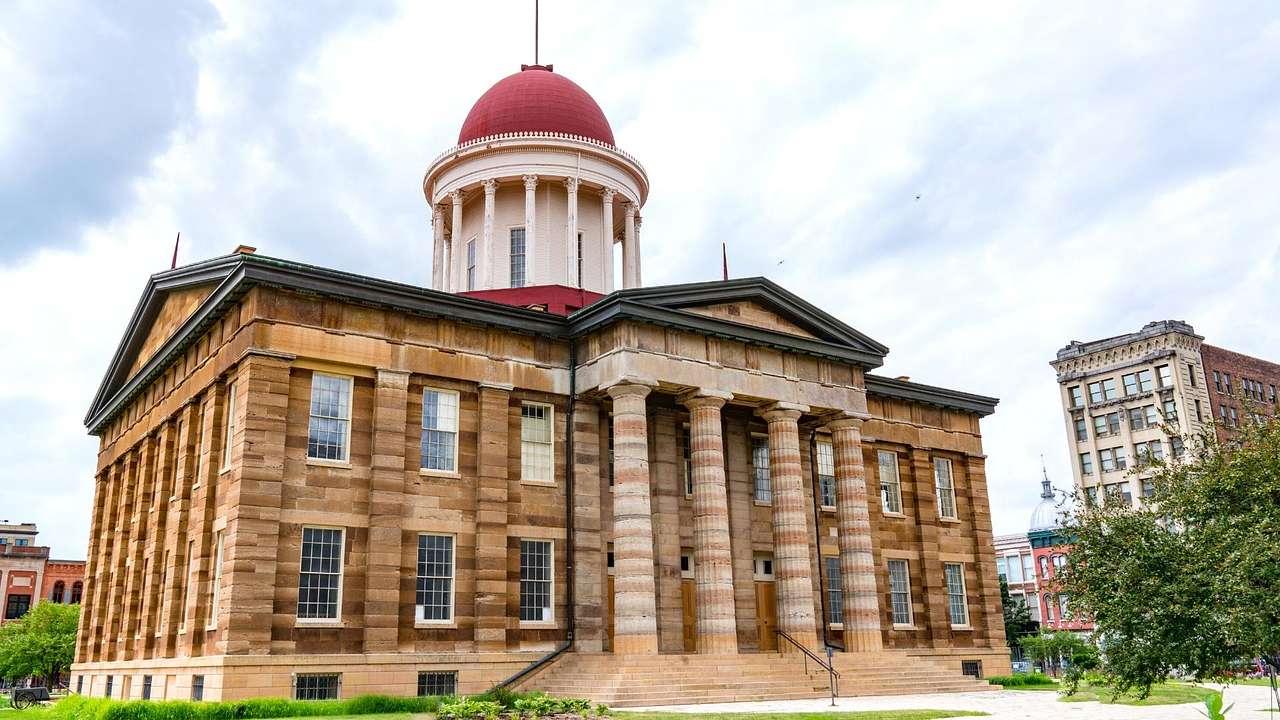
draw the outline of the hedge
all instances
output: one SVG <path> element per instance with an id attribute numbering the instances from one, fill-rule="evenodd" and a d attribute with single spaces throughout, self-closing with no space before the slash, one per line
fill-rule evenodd
<path id="1" fill-rule="evenodd" d="M 1035 686 L 1051 686 L 1057 684 L 1054 680 L 1041 673 L 1020 673 L 1009 676 L 990 676 L 986 678 L 990 684 L 1006 687 Z"/>
<path id="2" fill-rule="evenodd" d="M 436 713 L 441 703 L 440 697 L 400 697 L 365 695 L 346 700 L 303 701 L 277 698 L 262 698 L 237 701 L 203 702 L 170 700 L 166 701 L 123 701 L 74 695 L 55 703 L 49 713 L 57 720 L 240 720 L 316 716 L 359 715 L 381 713 Z"/>

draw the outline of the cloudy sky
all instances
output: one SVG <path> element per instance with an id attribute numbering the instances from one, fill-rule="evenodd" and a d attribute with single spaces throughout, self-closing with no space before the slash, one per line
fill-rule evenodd
<path id="1" fill-rule="evenodd" d="M 1185 319 L 1216 344 L 1275 358 L 1280 355 L 1280 7 L 1268 2 L 1053 3 L 583 2 L 543 0 L 542 59 L 593 93 L 611 121 L 620 145 L 645 162 L 653 184 L 645 215 L 645 280 L 653 284 L 717 278 L 721 240 L 728 243 L 732 275 L 767 275 L 892 347 L 884 373 L 1001 397 L 999 411 L 984 424 L 996 532 L 1022 531 L 1037 499 L 1041 454 L 1060 488 L 1071 482 L 1055 379 L 1047 363 L 1065 342 L 1131 331 L 1152 319 Z M 270 254 L 413 283 L 430 278 L 430 217 L 419 186 L 428 161 L 451 144 L 471 103 L 493 82 L 532 60 L 532 2 L 93 2 L 9 0 L 0 4 L 0 302 L 6 311 L 0 357 L 0 520 L 35 521 L 58 557 L 85 557 L 96 442 L 85 434 L 82 417 L 149 274 L 167 268 L 175 232 L 183 232 L 180 263 L 222 254 L 243 242 Z"/>

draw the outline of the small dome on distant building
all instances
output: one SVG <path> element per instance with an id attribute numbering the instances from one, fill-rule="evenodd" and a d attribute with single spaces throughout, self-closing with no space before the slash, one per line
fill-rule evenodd
<path id="1" fill-rule="evenodd" d="M 1058 529 L 1062 526 L 1065 509 L 1057 499 L 1046 472 L 1042 482 L 1042 488 L 1041 499 L 1033 511 L 1030 522 L 1029 531 L 1034 532 L 1050 531 Z"/>
<path id="2" fill-rule="evenodd" d="M 600 107 L 586 91 L 569 79 L 552 71 L 552 66 L 526 65 L 520 71 L 497 82 L 477 100 L 463 123 L 458 140 L 459 145 L 481 138 L 504 133 L 543 132 L 557 132 L 589 138 L 613 146 L 615 142 L 611 127 Z"/>

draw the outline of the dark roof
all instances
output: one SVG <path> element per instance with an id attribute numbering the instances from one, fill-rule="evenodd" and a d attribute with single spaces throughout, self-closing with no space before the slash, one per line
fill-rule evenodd
<path id="1" fill-rule="evenodd" d="M 881 365 L 888 348 L 763 277 L 621 290 L 565 317 L 475 298 L 255 254 L 235 253 L 151 276 L 86 416 L 85 425 L 95 434 L 253 286 L 268 285 L 426 316 L 441 317 L 545 337 L 570 339 L 620 320 L 631 319 L 852 363 L 869 370 Z M 169 290 L 214 283 L 212 292 L 135 373 L 128 373 Z M 867 375 L 867 391 L 989 415 L 994 409 L 995 399 Z M 719 319 L 685 309 L 697 305 L 751 300 L 772 309 L 815 336 L 810 338 Z"/>

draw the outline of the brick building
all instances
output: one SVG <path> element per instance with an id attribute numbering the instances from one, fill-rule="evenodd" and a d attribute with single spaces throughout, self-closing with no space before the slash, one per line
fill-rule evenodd
<path id="1" fill-rule="evenodd" d="M 654 688 L 686 700 L 819 695 L 825 687 L 796 649 L 834 646 L 844 693 L 981 688 L 964 674 L 1008 672 L 980 428 L 995 399 L 873 374 L 889 349 L 763 277 L 650 288 L 641 285 L 639 212 L 649 189 L 642 166 L 615 146 L 607 121 L 587 93 L 547 68 L 533 66 L 496 84 L 472 109 L 456 147 L 432 163 L 423 185 L 436 225 L 432 290 L 259 255 L 248 249 L 152 276 L 85 420 L 99 441 L 89 576 L 72 686 L 94 696 L 228 699 L 267 695 L 313 697 L 479 691 L 533 666 L 517 683 L 622 704 L 661 701 Z M 621 289 L 615 289 L 613 246 L 621 246 Z"/>
<path id="2" fill-rule="evenodd" d="M 0 524 L 0 622 L 17 619 L 23 616 L 38 602 L 42 600 L 61 603 L 78 603 L 82 598 L 85 561 L 50 559 L 50 548 L 37 544 L 38 527 L 33 523 L 12 524 L 6 521 Z"/>
<path id="3" fill-rule="evenodd" d="M 1280 399 L 1277 394 L 1277 388 L 1280 384 L 1280 364 L 1264 360 L 1203 343 L 1201 349 L 1212 413 L 1217 423 L 1217 431 L 1220 439 L 1227 440 L 1233 427 L 1253 415 L 1274 416 L 1280 409 Z"/>

